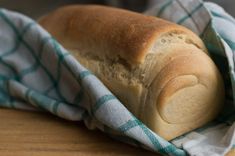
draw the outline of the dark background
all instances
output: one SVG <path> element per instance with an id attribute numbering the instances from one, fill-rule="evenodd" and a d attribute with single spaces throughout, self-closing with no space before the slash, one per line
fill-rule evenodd
<path id="1" fill-rule="evenodd" d="M 144 11 L 147 7 L 149 3 L 153 2 L 155 0 L 39 0 L 36 1 L 32 0 L 0 0 L 0 7 L 18 11 L 23 13 L 31 17 L 36 19 L 40 16 L 60 6 L 68 4 L 87 4 L 85 3 L 92 4 L 90 3 L 97 4 L 105 4 L 128 9 L 140 12 Z M 225 10 L 235 17 L 235 0 L 208 0 L 219 4 L 225 8 Z"/>

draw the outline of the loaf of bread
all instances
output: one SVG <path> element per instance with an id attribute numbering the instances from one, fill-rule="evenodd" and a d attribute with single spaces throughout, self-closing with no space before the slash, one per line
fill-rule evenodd
<path id="1" fill-rule="evenodd" d="M 224 95 L 224 88 L 221 76 L 216 66 L 211 59 L 202 41 L 191 31 L 183 27 L 161 19 L 132 12 L 120 9 L 101 6 L 91 5 L 84 6 L 78 5 L 74 5 L 61 8 L 41 18 L 38 22 L 49 32 L 66 48 L 72 53 L 77 60 L 96 75 L 120 100 L 131 112 L 151 129 L 159 135 L 168 140 L 170 140 L 178 136 L 197 128 L 214 119 L 221 109 L 223 105 Z"/>

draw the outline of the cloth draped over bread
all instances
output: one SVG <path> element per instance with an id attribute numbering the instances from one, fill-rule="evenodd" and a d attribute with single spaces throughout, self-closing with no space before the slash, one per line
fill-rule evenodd
<path id="1" fill-rule="evenodd" d="M 131 113 L 145 124 L 152 130 L 165 139 L 170 140 L 185 133 L 201 126 L 215 118 L 218 114 L 223 106 L 224 92 L 223 82 L 219 72 L 215 65 L 208 55 L 205 47 L 203 43 L 194 33 L 187 29 L 178 25 L 157 18 L 139 14 L 124 10 L 94 5 L 83 6 L 81 5 L 74 5 L 61 8 L 40 18 L 39 23 L 45 29 L 85 67 L 97 76 L 104 84 L 124 105 Z"/>
<path id="2" fill-rule="evenodd" d="M 72 49 L 67 49 L 62 46 L 46 31 L 34 21 L 27 17 L 18 13 L 3 9 L 0 9 L 0 106 L 4 107 L 35 111 L 40 110 L 44 110 L 63 118 L 75 121 L 84 121 L 88 128 L 98 128 L 116 139 L 166 155 L 183 156 L 188 154 L 195 155 L 223 155 L 229 151 L 234 145 L 234 127 L 233 123 L 235 114 L 233 103 L 235 85 L 233 53 L 235 50 L 235 20 L 220 7 L 212 3 L 204 3 L 198 0 L 187 1 L 179 0 L 156 0 L 157 5 L 147 10 L 144 14 L 156 16 L 185 26 L 201 37 L 205 44 L 210 55 L 222 74 L 225 83 L 226 97 L 226 107 L 220 116 L 217 119 L 202 127 L 168 142 L 150 129 L 132 114 L 107 88 L 97 77 L 82 65 L 82 60 L 76 59 L 71 53 Z"/>

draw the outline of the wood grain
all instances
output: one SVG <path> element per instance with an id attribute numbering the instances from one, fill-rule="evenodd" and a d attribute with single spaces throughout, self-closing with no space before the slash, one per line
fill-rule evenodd
<path id="1" fill-rule="evenodd" d="M 0 155 L 7 156 L 144 156 L 142 155 L 151 156 L 160 156 L 160 155 L 119 142 L 110 138 L 101 132 L 99 131 L 91 131 L 87 130 L 84 124 L 80 122 L 73 122 L 67 121 L 46 113 L 32 112 L 8 109 L 4 109 L 0 108 Z M 235 156 L 235 149 L 228 152 L 226 156 Z"/>
<path id="2" fill-rule="evenodd" d="M 104 134 L 98 131 L 91 131 L 87 130 L 83 123 L 79 122 L 73 122 L 67 121 L 46 113 L 30 112 L 16 110 L 4 109 L 0 108 L 0 155 L 7 156 L 84 156 L 129 156 L 148 155 L 150 156 L 155 155 L 160 156 L 153 153 L 142 149 L 138 149 L 129 145 L 119 142 L 110 138 Z"/>

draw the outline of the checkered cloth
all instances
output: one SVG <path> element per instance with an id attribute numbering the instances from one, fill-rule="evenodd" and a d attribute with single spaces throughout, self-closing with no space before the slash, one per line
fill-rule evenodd
<path id="1" fill-rule="evenodd" d="M 201 128 L 168 142 L 163 139 L 153 132 L 140 121 L 132 115 L 112 93 L 89 71 L 77 62 L 75 58 L 34 21 L 24 15 L 3 9 L 0 9 L 0 106 L 4 107 L 36 111 L 47 111 L 53 114 L 66 119 L 76 121 L 84 121 L 89 129 L 98 128 L 108 134 L 112 137 L 136 146 L 146 148 L 164 155 L 183 156 L 190 154 L 199 156 L 216 155 L 222 155 L 232 148 L 234 141 L 234 126 L 231 126 L 235 118 L 235 113 L 233 107 L 233 96 L 235 96 L 235 79 L 234 70 L 233 51 L 235 51 L 235 20 L 219 7 L 211 3 L 203 3 L 198 0 L 156 0 L 157 5 L 144 13 L 158 16 L 183 25 L 189 28 L 199 35 L 204 41 L 211 55 L 224 77 L 226 88 L 226 107 L 224 111 L 216 120 Z"/>

